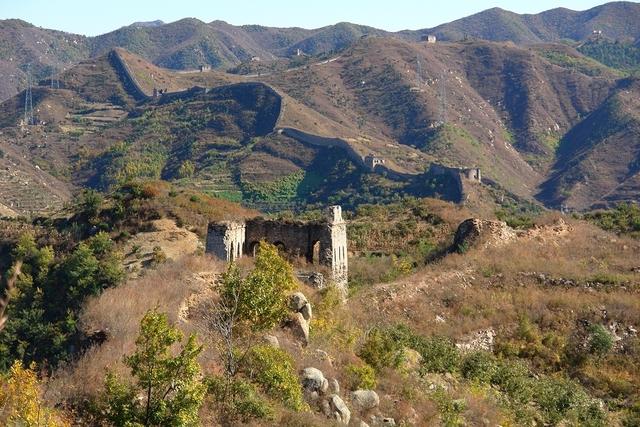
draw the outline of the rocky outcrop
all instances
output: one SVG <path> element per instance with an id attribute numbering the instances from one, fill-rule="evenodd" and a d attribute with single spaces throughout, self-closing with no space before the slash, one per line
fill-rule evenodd
<path id="1" fill-rule="evenodd" d="M 358 409 L 362 411 L 373 409 L 379 406 L 380 400 L 379 396 L 375 391 L 371 390 L 357 390 L 351 393 L 351 400 L 354 406 Z"/>
<path id="2" fill-rule="evenodd" d="M 483 247 L 496 246 L 500 246 L 514 240 L 517 236 L 516 232 L 504 222 L 472 218 L 466 220 L 460 224 L 456 232 L 453 247 L 453 249 L 461 252 L 473 246 L 482 245 Z"/>
<path id="3" fill-rule="evenodd" d="M 294 337 L 306 346 L 309 341 L 309 325 L 307 321 L 301 313 L 294 313 L 287 325 L 287 326 L 291 331 Z"/>
<path id="4" fill-rule="evenodd" d="M 489 329 L 481 330 L 475 332 L 463 338 L 460 342 L 456 344 L 457 348 L 464 352 L 473 351 L 482 351 L 493 352 L 494 342 L 496 335 L 495 329 L 490 328 Z"/>
<path id="5" fill-rule="evenodd" d="M 289 308 L 294 311 L 299 312 L 304 306 L 308 304 L 308 301 L 305 295 L 301 292 L 296 292 L 290 297 Z"/>
<path id="6" fill-rule="evenodd" d="M 325 378 L 323 373 L 319 369 L 311 367 L 307 367 L 302 372 L 301 378 L 302 387 L 306 393 L 317 393 L 318 395 L 323 394 L 328 390 L 329 384 L 328 380 Z"/>
<path id="7" fill-rule="evenodd" d="M 329 401 L 329 407 L 332 412 L 332 415 L 339 424 L 348 425 L 351 418 L 351 413 L 350 411 L 344 402 L 338 395 L 335 394 L 330 396 Z"/>
<path id="8" fill-rule="evenodd" d="M 290 330 L 296 339 L 306 346 L 309 341 L 309 324 L 312 318 L 312 311 L 310 302 L 302 292 L 296 292 L 290 296 L 289 303 L 289 308 L 294 312 L 285 326 Z"/>

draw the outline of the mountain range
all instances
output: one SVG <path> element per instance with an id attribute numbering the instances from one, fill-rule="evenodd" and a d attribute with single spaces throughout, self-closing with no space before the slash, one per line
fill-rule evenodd
<path id="1" fill-rule="evenodd" d="M 640 39 L 640 4 L 616 1 L 580 13 L 560 8 L 534 15 L 519 15 L 496 8 L 430 29 L 392 33 L 346 22 L 318 29 L 234 26 L 221 21 L 206 23 L 190 18 L 167 24 L 160 21 L 137 23 L 98 37 L 87 37 L 38 28 L 19 20 L 0 21 L 0 69 L 6 77 L 0 91 L 1 161 L 9 172 L 0 191 L 2 205 L 23 213 L 61 205 L 76 189 L 87 186 L 103 189 L 131 177 L 170 179 L 226 198 L 256 202 L 357 203 L 388 200 L 399 194 L 436 195 L 451 199 L 515 201 L 584 210 L 637 199 L 640 192 L 640 84 L 634 74 L 631 53 Z M 461 168 L 479 167 L 488 186 L 451 194 L 451 182 L 427 172 L 432 164 Z M 28 63 L 36 80 L 33 92 L 34 111 L 40 126 L 20 130 L 24 99 L 25 70 Z M 386 161 L 381 174 L 367 169 L 365 158 L 370 154 Z M 29 182 L 30 193 L 17 190 L 15 182 Z M 436 35 L 438 43 L 423 42 L 426 35 Z M 196 69 L 207 64 L 215 69 L 201 72 Z M 54 73 L 60 88 L 48 79 Z"/>
<path id="2" fill-rule="evenodd" d="M 256 25 L 235 26 L 222 21 L 206 23 L 190 17 L 169 24 L 159 21 L 139 22 L 96 37 L 89 37 L 40 28 L 16 19 L 0 21 L 0 74 L 4 77 L 0 86 L 0 99 L 4 99 L 24 86 L 26 65 L 30 63 L 37 78 L 44 78 L 80 60 L 101 55 L 115 47 L 122 47 L 160 66 L 175 69 L 190 69 L 206 64 L 222 69 L 231 67 L 255 57 L 270 59 L 295 55 L 299 50 L 309 55 L 325 54 L 343 49 L 365 35 L 417 41 L 430 33 L 445 41 L 457 41 L 468 38 L 496 41 L 511 41 L 520 45 L 547 42 L 582 42 L 598 30 L 611 39 L 637 42 L 640 37 L 640 24 L 636 18 L 640 10 L 640 4 L 631 2 L 612 2 L 581 12 L 559 8 L 533 15 L 522 15 L 496 8 L 432 28 L 394 33 L 366 26 L 349 23 L 340 23 L 316 29 L 290 28 L 273 28 Z"/>

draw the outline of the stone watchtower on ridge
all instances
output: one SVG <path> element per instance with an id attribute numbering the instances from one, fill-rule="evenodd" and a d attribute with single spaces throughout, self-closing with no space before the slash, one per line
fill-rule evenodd
<path id="1" fill-rule="evenodd" d="M 304 257 L 308 262 L 329 267 L 332 273 L 332 279 L 337 286 L 346 287 L 348 275 L 348 260 L 346 223 L 342 217 L 342 211 L 340 206 L 330 206 L 325 213 L 325 218 L 321 221 L 312 221 L 308 222 L 268 220 L 263 218 L 256 218 L 245 221 L 230 221 L 210 223 L 208 227 L 206 246 L 206 252 L 224 261 L 231 262 L 245 255 L 253 256 L 259 242 L 263 240 L 275 245 L 288 255 L 300 257 Z"/>

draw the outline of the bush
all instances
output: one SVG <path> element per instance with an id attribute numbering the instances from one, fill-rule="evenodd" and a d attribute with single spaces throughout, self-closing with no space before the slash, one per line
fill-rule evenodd
<path id="1" fill-rule="evenodd" d="M 476 382 L 485 384 L 490 382 L 496 373 L 497 371 L 497 364 L 493 355 L 483 351 L 476 351 L 465 356 L 461 365 L 461 372 L 464 378 Z"/>
<path id="2" fill-rule="evenodd" d="M 217 411 L 220 415 L 222 419 L 223 425 L 242 423 L 247 424 L 253 419 L 271 419 L 273 416 L 273 409 L 258 393 L 254 385 L 244 379 L 236 378 L 230 379 L 220 376 L 209 377 L 206 381 L 208 392 L 212 395 L 217 407 Z"/>
<path id="3" fill-rule="evenodd" d="M 533 392 L 533 387 L 532 380 L 529 369 L 523 362 L 517 361 L 499 361 L 496 366 L 493 375 L 491 379 L 491 383 L 499 387 L 501 391 L 507 394 L 512 403 L 516 405 L 526 404 L 531 400 Z"/>
<path id="4" fill-rule="evenodd" d="M 375 389 L 377 385 L 376 374 L 375 370 L 369 364 L 357 365 L 351 364 L 346 367 L 346 384 L 349 389 L 353 390 L 362 389 L 366 389 L 370 390 Z"/>
<path id="5" fill-rule="evenodd" d="M 251 328 L 256 331 L 268 330 L 280 323 L 288 316 L 289 312 L 287 304 L 289 293 L 297 288 L 297 284 L 292 267 L 287 261 L 280 256 L 276 247 L 265 242 L 260 242 L 255 260 L 255 267 L 246 278 L 242 279 L 236 266 L 231 266 L 223 278 L 221 294 L 225 306 L 232 307 L 237 302 L 237 319 L 248 323 Z"/>
<path id="6" fill-rule="evenodd" d="M 402 343 L 394 339 L 388 330 L 374 329 L 368 333 L 365 341 L 359 351 L 358 356 L 377 371 L 379 371 L 386 367 L 390 367 L 397 368 L 401 364 L 404 352 Z"/>
<path id="7" fill-rule="evenodd" d="M 51 247 L 38 248 L 33 235 L 27 234 L 21 236 L 13 252 L 13 262 L 22 261 L 22 266 L 16 281 L 16 290 L 7 309 L 8 320 L 0 337 L 0 366 L 7 370 L 16 358 L 29 363 L 47 361 L 49 366 L 55 366 L 59 361 L 68 359 L 77 336 L 76 324 L 79 311 L 87 297 L 96 295 L 105 288 L 117 285 L 125 275 L 118 257 L 112 250 L 112 244 L 105 234 L 100 233 L 87 241 L 79 244 L 71 254 L 56 257 Z"/>
<path id="8" fill-rule="evenodd" d="M 583 389 L 571 381 L 563 379 L 557 379 L 549 377 L 544 377 L 535 382 L 533 398 L 536 405 L 539 408 L 543 423 L 554 425 L 566 420 L 582 426 L 604 426 L 606 423 L 606 415 L 594 400 L 589 397 Z"/>
<path id="9" fill-rule="evenodd" d="M 595 324 L 590 326 L 589 331 L 589 340 L 588 347 L 591 354 L 597 357 L 602 357 L 612 350 L 614 343 L 612 335 L 600 324 Z"/>
<path id="10" fill-rule="evenodd" d="M 306 408 L 303 398 L 302 388 L 295 370 L 293 358 L 289 354 L 283 350 L 269 345 L 260 345 L 252 348 L 247 354 L 245 361 L 240 370 L 249 378 L 260 385 L 264 392 L 271 397 L 279 400 L 285 405 L 293 410 L 300 411 Z"/>
<path id="11" fill-rule="evenodd" d="M 206 388 L 201 379 L 201 371 L 197 359 L 203 348 L 197 344 L 194 334 L 189 337 L 176 356 L 171 355 L 171 347 L 183 340 L 180 331 L 169 324 L 167 316 L 154 310 L 149 310 L 140 322 L 140 334 L 136 340 L 136 349 L 134 353 L 123 360 L 130 369 L 135 384 L 122 383 L 112 372 L 108 373 L 105 382 L 105 390 L 99 415 L 114 425 L 169 425 L 194 426 L 199 424 L 198 412 L 205 396 Z"/>
<path id="12" fill-rule="evenodd" d="M 160 246 L 155 246 L 153 249 L 151 261 L 154 265 L 160 265 L 166 262 L 167 260 L 167 256 Z"/>
<path id="13" fill-rule="evenodd" d="M 453 372 L 457 369 L 459 362 L 459 353 L 454 343 L 448 337 L 433 336 L 418 343 L 414 349 L 420 353 L 422 357 L 421 368 L 422 373 L 427 372 L 442 373 Z"/>
<path id="14" fill-rule="evenodd" d="M 35 371 L 35 363 L 26 369 L 20 361 L 15 361 L 7 374 L 0 378 L 0 424 L 7 426 L 28 426 L 61 427 L 70 425 L 55 409 L 46 407 L 43 401 L 41 387 Z"/>

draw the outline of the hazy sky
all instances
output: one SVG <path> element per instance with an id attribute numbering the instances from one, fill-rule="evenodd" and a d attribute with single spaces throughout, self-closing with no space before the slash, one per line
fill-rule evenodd
<path id="1" fill-rule="evenodd" d="M 499 7 L 519 13 L 534 13 L 557 7 L 564 7 L 576 10 L 584 10 L 605 2 L 588 0 L 539 0 L 535 1 L 495 0 L 329 0 L 208 0 L 103 0 L 99 1 L 81 0 L 0 0 L 0 19 L 19 18 L 39 26 L 88 35 L 102 34 L 137 21 L 149 21 L 159 19 L 170 22 L 186 17 L 194 17 L 207 22 L 220 19 L 233 24 L 258 24 L 270 26 L 315 28 L 344 21 L 368 25 L 388 30 L 415 29 L 431 27 L 493 7 Z"/>

